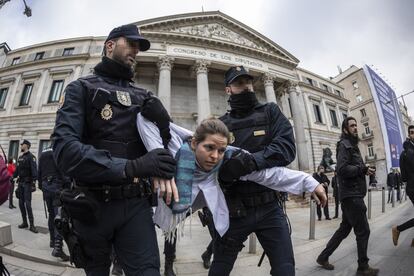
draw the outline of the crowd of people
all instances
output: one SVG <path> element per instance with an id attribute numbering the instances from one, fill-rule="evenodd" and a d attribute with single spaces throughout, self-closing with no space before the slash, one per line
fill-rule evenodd
<path id="1" fill-rule="evenodd" d="M 67 86 L 61 101 L 52 137 L 53 147 L 43 150 L 38 162 L 30 151 L 31 141 L 23 140 L 17 166 L 9 159 L 8 172 L 18 183 L 16 193 L 23 222 L 17 227 L 37 233 L 31 205 L 32 194 L 37 180 L 47 207 L 51 254 L 65 262 L 69 260 L 90 275 L 109 275 L 111 264 L 115 275 L 160 275 L 160 260 L 155 225 L 164 232 L 165 276 L 175 276 L 173 265 L 176 255 L 177 236 L 183 235 L 182 229 L 187 217 L 198 210 L 203 225 L 207 226 L 212 239 L 201 258 L 210 276 L 229 275 L 248 235 L 255 233 L 271 266 L 270 275 L 295 276 L 295 263 L 292 243 L 283 203 L 287 193 L 300 195 L 308 191 L 317 202 L 317 219 L 322 220 L 322 209 L 326 220 L 331 220 L 327 202 L 329 185 L 332 185 L 335 202 L 335 214 L 333 218 L 338 218 L 339 204 L 342 210 L 342 222 L 316 261 L 323 269 L 334 270 L 329 258 L 353 228 L 357 238 L 358 266 L 357 275 L 377 275 L 379 270 L 370 266 L 367 251 L 370 232 L 364 200 L 367 190 L 366 175 L 375 180 L 375 167 L 367 166 L 363 161 L 358 146 L 357 121 L 349 116 L 342 123 L 342 134 L 337 144 L 336 154 L 337 164 L 332 181 L 328 178 L 322 164 L 312 176 L 306 173 L 285 168 L 295 159 L 296 149 L 292 126 L 275 103 L 261 103 L 257 100 L 253 85 L 253 78 L 243 66 L 230 67 L 224 77 L 224 91 L 229 97 L 230 110 L 219 119 L 211 118 L 201 121 L 194 132 L 173 124 L 161 101 L 132 82 L 136 54 L 150 49 L 151 43 L 142 36 L 135 25 L 123 25 L 112 30 L 105 41 L 102 61 L 94 69 L 94 75 L 79 78 Z M 401 156 L 401 177 L 395 172 L 389 177 L 392 187 L 398 189 L 391 181 L 407 182 L 407 194 L 414 203 L 413 190 L 414 127 L 409 127 L 409 138 L 404 144 L 404 151 Z M 397 245 L 399 233 L 414 225 L 414 219 L 392 228 L 393 242 Z M 9 208 L 13 209 L 13 180 L 9 198 Z M 63 250 L 63 240 L 68 245 L 70 259 Z"/>

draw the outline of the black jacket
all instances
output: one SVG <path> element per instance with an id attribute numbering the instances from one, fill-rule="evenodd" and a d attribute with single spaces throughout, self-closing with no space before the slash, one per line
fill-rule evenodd
<path id="1" fill-rule="evenodd" d="M 333 195 L 336 199 L 338 196 L 338 189 L 337 180 L 337 176 L 335 176 L 337 175 L 333 176 L 331 183 L 333 190 Z"/>
<path id="2" fill-rule="evenodd" d="M 37 170 L 36 157 L 29 151 L 28 151 L 19 156 L 16 169 L 14 173 L 13 178 L 19 177 L 19 183 L 30 183 L 36 180 L 37 180 Z"/>
<path id="3" fill-rule="evenodd" d="M 393 172 L 390 172 L 387 176 L 387 187 L 392 188 L 393 188 L 397 189 L 399 185 L 398 180 L 397 174 Z"/>
<path id="4" fill-rule="evenodd" d="M 344 136 L 346 137 L 341 137 L 341 139 L 337 144 L 337 168 L 337 177 L 339 189 L 339 198 L 341 201 L 347 198 L 352 197 L 365 197 L 367 192 L 367 188 L 365 176 L 367 171 L 367 168 L 363 161 L 360 151 L 357 145 L 352 144 L 348 137 Z"/>
<path id="5" fill-rule="evenodd" d="M 413 142 L 408 139 L 404 142 L 403 147 L 404 149 L 400 157 L 400 163 L 401 175 L 402 181 L 407 182 L 407 195 L 409 195 L 412 199 L 414 195 L 414 142 Z"/>

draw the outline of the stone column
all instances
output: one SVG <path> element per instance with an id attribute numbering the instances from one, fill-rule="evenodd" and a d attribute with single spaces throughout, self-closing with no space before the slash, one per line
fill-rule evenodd
<path id="1" fill-rule="evenodd" d="M 169 113 L 171 113 L 171 72 L 173 65 L 173 63 L 174 59 L 168 56 L 160 56 L 159 59 L 158 63 L 159 73 L 158 96 L 161 101 L 168 112 Z"/>
<path id="2" fill-rule="evenodd" d="M 267 102 L 272 102 L 277 103 L 274 88 L 274 76 L 268 73 L 267 73 L 263 75 L 262 78 L 264 85 L 266 97 Z"/>
<path id="3" fill-rule="evenodd" d="M 207 118 L 211 115 L 210 106 L 209 94 L 208 77 L 208 66 L 211 64 L 207 61 L 203 60 L 197 60 L 195 64 L 195 71 L 197 75 L 197 99 L 198 111 L 197 124 L 199 124 L 202 120 Z"/>
<path id="4" fill-rule="evenodd" d="M 306 171 L 304 170 L 309 170 L 309 166 L 307 149 L 305 133 L 303 123 L 301 116 L 301 112 L 303 112 L 304 108 L 300 106 L 299 97 L 298 93 L 297 88 L 298 83 L 293 81 L 287 81 L 287 88 L 290 98 L 291 107 L 292 111 L 292 116 L 294 124 L 295 137 L 296 141 L 297 155 L 299 163 L 299 170 Z"/>

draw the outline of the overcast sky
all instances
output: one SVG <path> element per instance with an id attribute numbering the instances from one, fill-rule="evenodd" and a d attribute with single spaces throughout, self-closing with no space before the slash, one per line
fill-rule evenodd
<path id="1" fill-rule="evenodd" d="M 151 0 L 147 1 L 127 0 L 73 0 L 69 1 L 57 0 L 25 0 L 32 9 L 33 16 L 28 18 L 22 14 L 24 7 L 22 0 L 11 0 L 0 9 L 0 43 L 4 41 L 13 49 L 51 40 L 83 36 L 106 36 L 113 27 L 124 24 L 161 16 L 192 12 L 209 11 L 218 10 L 240 21 L 266 36 L 284 48 L 300 60 L 299 66 L 326 77 L 335 76 L 338 72 L 338 65 L 344 70 L 353 65 L 360 67 L 365 64 L 373 65 L 394 89 L 398 95 L 414 90 L 414 15 L 414 1 L 408 0 L 301 0 L 256 0 L 252 1 L 228 0 Z M 414 93 L 405 98 L 410 114 L 414 117 Z"/>

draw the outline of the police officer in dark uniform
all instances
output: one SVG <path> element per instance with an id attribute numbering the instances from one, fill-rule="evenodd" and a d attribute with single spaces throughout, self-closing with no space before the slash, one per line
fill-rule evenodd
<path id="1" fill-rule="evenodd" d="M 113 247 L 126 275 L 160 275 L 160 261 L 155 229 L 152 219 L 152 210 L 149 198 L 152 190 L 167 191 L 166 204 L 170 203 L 172 194 L 177 201 L 176 187 L 171 180 L 175 172 L 175 160 L 166 149 L 157 149 L 148 153 L 139 136 L 136 124 L 136 117 L 143 107 L 144 102 L 150 98 L 149 92 L 136 86 L 132 81 L 135 58 L 139 51 L 147 51 L 150 47 L 150 42 L 141 36 L 136 25 L 124 25 L 112 30 L 106 40 L 102 61 L 95 67 L 93 75 L 81 78 L 69 84 L 65 90 L 65 96 L 57 115 L 53 138 L 53 151 L 58 167 L 75 180 L 75 191 L 80 191 L 74 201 L 82 197 L 99 208 L 74 219 L 74 228 L 80 237 L 81 252 L 85 253 L 84 266 L 87 275 L 108 275 L 111 263 L 110 256 Z M 148 187 L 147 177 L 153 177 L 152 187 Z"/>
<path id="2" fill-rule="evenodd" d="M 225 123 L 234 137 L 231 145 L 250 151 L 251 155 L 238 153 L 229 160 L 224 161 L 218 177 L 225 183 L 235 180 L 231 185 L 225 184 L 225 194 L 230 214 L 230 227 L 224 236 L 215 240 L 214 249 L 214 257 L 209 272 L 210 276 L 229 275 L 239 252 L 243 247 L 243 243 L 251 233 L 256 233 L 257 237 L 270 261 L 272 275 L 289 276 L 295 273 L 293 250 L 287 222 L 278 195 L 275 191 L 250 181 L 238 181 L 239 177 L 257 170 L 278 166 L 286 166 L 295 159 L 296 150 L 292 126 L 275 103 L 259 103 L 253 90 L 252 76 L 240 65 L 229 69 L 225 75 L 226 94 L 230 95 L 229 102 L 231 110 L 220 119 Z"/>
<path id="3" fill-rule="evenodd" d="M 23 223 L 17 226 L 20 228 L 25 228 L 29 227 L 29 230 L 34 233 L 39 233 L 34 225 L 34 220 L 33 213 L 31 205 L 32 197 L 32 193 L 35 188 L 35 182 L 37 179 L 37 171 L 36 158 L 29 150 L 32 144 L 27 140 L 25 138 L 21 144 L 21 152 L 24 152 L 18 159 L 18 164 L 15 172 L 14 173 L 13 178 L 18 177 L 18 189 L 17 193 L 19 196 L 19 207 L 21 212 Z M 27 215 L 29 219 L 30 227 L 27 222 Z"/>
<path id="4" fill-rule="evenodd" d="M 50 247 L 53 248 L 52 256 L 60 258 L 64 261 L 70 260 L 63 250 L 63 238 L 55 229 L 54 220 L 58 212 L 58 208 L 56 204 L 56 198 L 59 192 L 63 189 L 69 189 L 71 185 L 71 181 L 69 177 L 63 175 L 56 165 L 51 148 L 45 148 L 39 158 L 38 171 L 39 187 L 43 193 L 43 198 L 46 204 L 48 212 L 48 225 L 50 236 Z"/>

